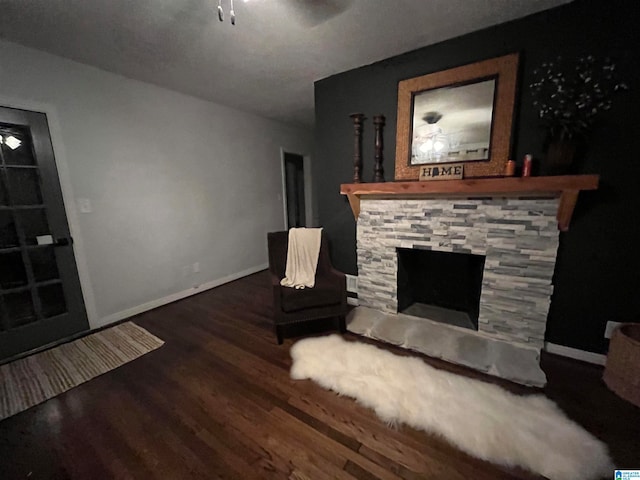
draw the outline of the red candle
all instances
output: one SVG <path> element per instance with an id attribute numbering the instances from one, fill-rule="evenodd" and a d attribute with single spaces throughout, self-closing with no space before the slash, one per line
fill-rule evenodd
<path id="1" fill-rule="evenodd" d="M 528 154 L 524 156 L 524 159 L 522 173 L 522 177 L 527 177 L 531 176 L 532 164 L 532 155 Z"/>

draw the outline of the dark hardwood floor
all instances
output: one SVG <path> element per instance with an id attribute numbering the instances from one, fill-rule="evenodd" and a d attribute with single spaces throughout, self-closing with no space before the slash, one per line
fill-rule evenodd
<path id="1" fill-rule="evenodd" d="M 524 471 L 502 468 L 465 455 L 439 438 L 403 426 L 390 430 L 369 410 L 306 381 L 291 381 L 288 376 L 290 339 L 278 347 L 270 324 L 271 303 L 268 276 L 263 272 L 138 316 L 132 320 L 167 342 L 162 348 L 29 410 L 0 422 L 0 479 L 96 479 L 119 478 L 152 479 L 220 478 L 237 479 L 266 478 L 298 479 L 433 479 L 462 480 L 531 479 L 540 478 Z M 568 415 L 609 445 L 618 467 L 640 468 L 640 410 L 616 397 L 603 386 L 600 368 L 546 354 L 542 362 L 550 381 L 544 392 L 559 404 Z M 490 379 L 483 375 L 429 358 L 432 365 L 477 378 Z M 532 390 L 491 379 L 516 392 L 528 393 Z M 387 347 L 402 354 L 407 352 Z"/>

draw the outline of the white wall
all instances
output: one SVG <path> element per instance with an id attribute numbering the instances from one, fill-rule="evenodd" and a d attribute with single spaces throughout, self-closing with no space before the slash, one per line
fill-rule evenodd
<path id="1" fill-rule="evenodd" d="M 281 191 L 280 148 L 283 144 L 302 153 L 311 153 L 311 132 L 123 77 L 11 43 L 0 42 L 0 104 L 45 112 L 48 116 L 68 216 L 75 241 L 76 256 L 91 326 L 94 328 L 194 292 L 194 284 L 206 288 L 243 274 L 267 267 L 266 232 L 283 228 Z M 76 207 L 78 198 L 90 198 L 93 213 L 80 213 Z M 184 273 L 195 261 L 200 263 L 200 273 Z"/>

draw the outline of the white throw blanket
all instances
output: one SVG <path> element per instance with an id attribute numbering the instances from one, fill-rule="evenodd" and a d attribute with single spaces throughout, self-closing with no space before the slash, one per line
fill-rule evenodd
<path id="1" fill-rule="evenodd" d="M 373 409 L 382 420 L 390 424 L 401 422 L 426 431 L 441 435 L 465 452 L 482 459 L 506 466 L 518 465 L 553 480 L 595 480 L 612 474 L 613 468 L 606 446 L 570 419 L 551 401 L 542 395 L 517 396 L 497 386 L 433 368 L 418 358 L 400 356 L 360 342 L 348 342 L 337 335 L 300 340 L 290 349 L 292 358 L 291 377 L 295 379 L 311 379 L 324 387 L 356 399 L 362 404 Z"/>
<path id="2" fill-rule="evenodd" d="M 285 273 L 285 277 L 280 282 L 283 286 L 301 289 L 306 287 L 313 288 L 315 284 L 315 277 L 320 249 L 322 228 L 292 228 L 289 232 L 287 257 Z"/>

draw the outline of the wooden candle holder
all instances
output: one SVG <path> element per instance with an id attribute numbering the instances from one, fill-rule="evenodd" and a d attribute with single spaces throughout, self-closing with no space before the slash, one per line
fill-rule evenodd
<path id="1" fill-rule="evenodd" d="M 362 139 L 363 123 L 366 117 L 361 113 L 354 113 L 349 116 L 353 119 L 354 129 L 354 155 L 353 164 L 354 168 L 353 183 L 362 183 L 362 168 L 363 164 L 362 159 Z"/>
<path id="2" fill-rule="evenodd" d="M 378 183 L 385 182 L 383 164 L 383 128 L 385 124 L 385 115 L 376 115 L 373 117 L 373 121 L 375 128 L 375 156 L 374 175 L 373 182 Z"/>

